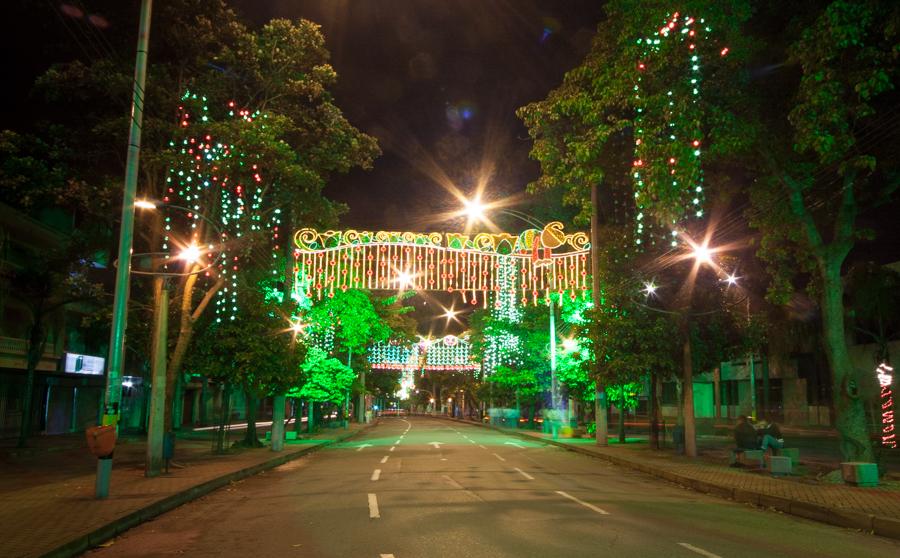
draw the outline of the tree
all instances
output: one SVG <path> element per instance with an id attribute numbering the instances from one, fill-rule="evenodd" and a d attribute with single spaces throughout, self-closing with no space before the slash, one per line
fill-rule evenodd
<path id="1" fill-rule="evenodd" d="M 302 387 L 291 391 L 291 396 L 316 402 L 327 402 L 339 406 L 343 404 L 347 393 L 356 377 L 354 370 L 337 359 L 329 356 L 325 351 L 317 347 L 311 347 L 301 367 L 304 375 L 304 381 Z"/>
<path id="2" fill-rule="evenodd" d="M 51 235 L 56 245 L 35 246 L 20 253 L 18 260 L 9 262 L 4 257 L 4 265 L 0 270 L 10 294 L 23 304 L 27 314 L 26 335 L 27 339 L 25 387 L 18 445 L 24 448 L 31 433 L 36 368 L 43 354 L 48 334 L 48 321 L 68 305 L 78 302 L 98 302 L 104 292 L 93 268 L 103 258 L 99 252 L 105 239 L 103 227 L 107 220 L 105 213 L 108 207 L 109 193 L 104 187 L 74 177 L 66 166 L 64 148 L 56 141 L 46 142 L 37 137 L 4 130 L 0 135 L 0 200 L 31 217 L 40 219 L 45 212 L 60 211 L 64 219 L 76 229 Z"/>
<path id="3" fill-rule="evenodd" d="M 245 127 L 245 119 L 216 118 L 205 123 L 193 122 L 191 130 L 208 134 L 251 155 L 265 171 L 266 207 L 260 208 L 263 214 L 279 211 L 278 256 L 265 264 L 282 273 L 289 289 L 293 268 L 289 232 L 301 226 L 331 225 L 343 208 L 322 197 L 322 190 L 330 175 L 357 167 L 368 168 L 379 153 L 375 140 L 356 129 L 343 117 L 329 90 L 336 80 L 319 26 L 307 21 L 274 20 L 259 29 L 248 29 L 221 0 L 179 0 L 156 7 L 154 18 L 144 119 L 140 195 L 189 207 L 202 204 L 201 213 L 216 205 L 209 200 L 179 198 L 179 191 L 170 192 L 173 166 L 184 153 L 169 144 L 185 139 L 183 97 L 186 90 L 201 92 L 213 108 L 224 107 L 229 102 L 267 120 Z M 39 78 L 36 89 L 46 101 L 45 112 L 55 123 L 57 136 L 67 139 L 73 168 L 100 184 L 116 184 L 123 174 L 119 157 L 127 127 L 128 110 L 105 99 L 129 99 L 133 69 L 113 54 L 56 65 Z M 225 284 L 219 273 L 208 276 L 187 275 L 175 285 L 176 338 L 167 369 L 169 380 L 178 379 L 183 358 L 191 344 L 195 327 Z M 188 238 L 193 229 L 166 229 L 163 216 L 155 216 L 148 227 L 139 227 L 136 251 L 159 252 L 167 232 Z M 114 49 L 128 53 L 133 46 L 133 36 L 108 36 Z M 108 12 L 125 21 L 129 12 L 118 3 Z M 49 128 L 41 123 L 35 127 L 47 137 Z M 135 289 L 136 298 L 149 295 Z"/>
<path id="4" fill-rule="evenodd" d="M 349 289 L 345 291 L 336 291 L 312 307 L 306 314 L 305 319 L 319 330 L 331 329 L 335 338 L 337 351 L 347 354 L 347 366 L 353 368 L 353 354 L 363 354 L 370 344 L 387 340 L 392 332 L 379 315 L 368 292 L 356 289 Z M 366 362 L 359 368 L 359 403 L 357 407 L 361 423 L 364 419 L 365 371 Z"/>
<path id="5" fill-rule="evenodd" d="M 531 154 L 541 165 L 542 175 L 528 187 L 532 191 L 563 190 L 563 201 L 581 210 L 576 218 L 585 223 L 595 210 L 600 226 L 611 228 L 609 261 L 624 263 L 631 254 L 645 254 L 648 260 L 661 254 L 706 214 L 703 205 L 707 183 L 725 186 L 731 183 L 725 156 L 747 153 L 755 135 L 754 126 L 738 117 L 743 98 L 733 94 L 743 81 L 738 68 L 751 50 L 742 26 L 751 15 L 751 4 L 745 0 L 721 2 L 699 0 L 683 3 L 679 12 L 671 12 L 671 5 L 653 0 L 613 0 L 604 6 L 607 17 L 598 27 L 591 49 L 582 64 L 567 73 L 562 83 L 543 100 L 526 105 L 517 111 L 534 142 Z M 592 208 L 591 190 L 599 186 L 599 207 Z M 680 332 L 686 341 L 688 327 Z"/>
<path id="6" fill-rule="evenodd" d="M 894 155 L 898 147 L 892 123 L 881 117 L 895 101 L 896 60 L 900 15 L 900 7 L 893 2 L 836 0 L 826 3 L 804 26 L 799 38 L 789 42 L 788 61 L 799 68 L 799 80 L 787 116 L 791 127 L 788 131 L 789 142 L 772 141 L 771 135 L 760 145 L 769 175 L 749 190 L 754 207 L 749 220 L 762 234 L 758 253 L 768 264 L 773 281 L 769 299 L 782 304 L 789 301 L 793 292 L 805 288 L 819 300 L 824 346 L 831 373 L 836 427 L 841 437 L 841 452 L 847 461 L 873 461 L 874 457 L 866 423 L 864 405 L 858 394 L 859 371 L 853 368 L 846 344 L 843 267 L 858 238 L 871 234 L 859 226 L 857 218 L 868 209 L 891 200 L 900 182 Z"/>
<path id="7" fill-rule="evenodd" d="M 229 384 L 241 386 L 245 395 L 247 406 L 247 428 L 243 445 L 250 447 L 260 446 L 256 429 L 256 415 L 259 398 L 274 394 L 282 394 L 301 382 L 301 364 L 304 360 L 305 346 L 299 342 L 288 326 L 290 322 L 281 315 L 277 306 L 266 300 L 264 291 L 258 282 L 250 282 L 241 289 L 238 300 L 240 308 L 234 319 L 210 325 L 196 341 L 194 350 L 188 362 L 189 370 Z"/>

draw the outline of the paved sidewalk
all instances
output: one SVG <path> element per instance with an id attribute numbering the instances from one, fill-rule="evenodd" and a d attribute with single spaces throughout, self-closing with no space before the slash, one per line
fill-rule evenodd
<path id="1" fill-rule="evenodd" d="M 145 444 L 141 440 L 126 438 L 116 449 L 109 499 L 101 501 L 94 498 L 95 460 L 88 455 L 82 434 L 80 446 L 74 437 L 57 441 L 57 451 L 45 442 L 35 442 L 35 448 L 25 452 L 8 450 L 0 452 L 0 555 L 18 557 L 75 555 L 157 515 L 242 478 L 259 473 L 320 447 L 352 437 L 367 426 L 353 424 L 347 429 L 327 429 L 307 439 L 286 442 L 284 452 L 272 452 L 269 447 L 239 450 L 225 455 L 212 454 L 210 440 L 177 440 L 176 459 L 180 466 L 159 477 L 146 479 L 143 473 Z"/>
<path id="2" fill-rule="evenodd" d="M 776 478 L 764 473 L 734 468 L 677 455 L 670 451 L 655 451 L 643 444 L 624 446 L 614 444 L 605 448 L 597 446 L 594 440 L 584 438 L 552 440 L 548 434 L 531 431 L 483 426 L 525 438 L 535 438 L 623 466 L 641 471 L 690 488 L 739 501 L 776 509 L 783 512 L 840 526 L 858 529 L 900 540 L 900 483 L 890 482 L 876 488 L 861 488 L 840 484 L 815 483 L 789 477 Z"/>

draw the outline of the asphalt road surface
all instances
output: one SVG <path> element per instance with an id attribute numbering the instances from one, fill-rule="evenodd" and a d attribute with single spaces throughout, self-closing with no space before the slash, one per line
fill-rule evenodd
<path id="1" fill-rule="evenodd" d="M 326 449 L 238 483 L 175 510 L 124 534 L 109 546 L 87 553 L 93 558 L 120 556 L 202 556 L 387 558 L 464 557 L 568 558 L 585 557 L 830 557 L 853 558 L 900 556 L 900 543 L 894 541 L 738 504 L 686 490 L 652 477 L 542 443 L 527 441 L 483 428 L 436 418 L 383 418 L 380 424 L 353 440 Z"/>

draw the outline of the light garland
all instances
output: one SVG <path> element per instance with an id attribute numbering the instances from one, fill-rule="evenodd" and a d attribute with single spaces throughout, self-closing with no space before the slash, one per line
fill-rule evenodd
<path id="1" fill-rule="evenodd" d="M 216 322 L 220 323 L 223 319 L 234 320 L 238 310 L 237 293 L 238 289 L 237 276 L 241 263 L 240 255 L 226 248 L 248 231 L 255 232 L 267 227 L 270 233 L 273 259 L 277 257 L 280 241 L 280 209 L 275 209 L 264 219 L 264 178 L 254 156 L 241 152 L 238 146 L 220 141 L 201 129 L 211 120 L 207 97 L 188 92 L 182 97 L 182 104 L 179 108 L 180 125 L 183 130 L 194 129 L 194 133 L 185 137 L 180 143 L 170 142 L 170 146 L 179 156 L 169 170 L 163 203 L 183 206 L 188 210 L 187 217 L 190 243 L 200 245 L 198 226 L 203 215 L 213 209 L 202 204 L 215 203 L 215 221 L 220 231 L 218 247 L 209 246 L 208 258 L 214 258 L 213 252 L 215 248 L 216 272 L 225 280 L 225 286 L 216 293 L 215 306 Z M 256 120 L 268 118 L 265 114 L 237 108 L 233 101 L 227 104 L 227 118 L 238 119 L 242 125 L 252 126 Z M 164 221 L 165 234 L 162 247 L 165 252 L 170 248 L 173 223 L 172 215 L 166 214 Z"/>
<path id="2" fill-rule="evenodd" d="M 890 448 L 896 448 L 897 446 L 894 417 L 894 404 L 892 392 L 893 372 L 893 368 L 883 361 L 876 369 L 876 375 L 879 382 L 880 390 L 880 397 L 882 417 L 882 446 Z"/>
<path id="3" fill-rule="evenodd" d="M 467 339 L 449 335 L 439 340 L 428 343 L 419 343 L 411 345 L 405 345 L 394 342 L 380 343 L 370 346 L 367 352 L 367 356 L 372 369 L 413 371 L 417 370 L 434 371 L 457 371 L 476 370 L 481 367 L 472 360 L 471 345 Z"/>
<path id="4" fill-rule="evenodd" d="M 504 329 L 494 330 L 494 326 L 489 326 L 484 333 L 485 341 L 485 347 L 483 361 L 483 371 L 485 375 L 492 375 L 499 366 L 510 366 L 514 367 L 523 364 L 520 356 L 521 348 L 521 342 L 518 336 L 511 332 Z M 492 321 L 498 324 L 499 328 L 519 323 L 522 317 L 522 310 L 518 307 L 514 287 L 517 276 L 515 262 L 508 258 L 502 258 L 498 270 L 498 284 L 500 288 L 495 297 L 495 302 L 491 310 Z"/>
<path id="5" fill-rule="evenodd" d="M 543 230 L 530 229 L 518 235 L 481 233 L 473 236 L 462 234 L 338 231 L 319 232 L 311 229 L 300 230 L 294 235 L 297 283 L 308 286 L 305 297 L 333 296 L 335 290 L 345 290 L 350 288 L 460 292 L 465 301 L 475 305 L 480 302 L 487 308 L 489 294 L 502 292 L 524 304 L 548 299 L 551 291 L 574 298 L 587 291 L 590 247 L 586 233 L 565 234 L 559 222 L 549 223 Z M 570 252 L 552 253 L 553 248 L 568 247 Z M 509 277 L 509 265 L 515 272 Z M 498 273 L 502 265 L 505 273 Z"/>
<path id="6" fill-rule="evenodd" d="M 634 89 L 635 116 L 634 121 L 634 156 L 632 171 L 635 211 L 636 244 L 641 245 L 651 217 L 660 223 L 673 229 L 685 218 L 699 218 L 703 216 L 704 193 L 701 154 L 704 139 L 701 124 L 705 115 L 700 103 L 702 78 L 700 45 L 707 45 L 711 28 L 705 25 L 704 19 L 682 16 L 676 11 L 653 36 L 637 39 L 637 45 L 641 49 Z M 667 69 L 653 65 L 665 47 L 680 48 L 684 53 L 687 76 L 678 82 L 661 84 L 667 93 L 661 98 L 644 95 L 648 89 Z M 673 247 L 677 245 L 677 232 L 673 230 L 669 241 Z M 719 50 L 720 56 L 726 56 L 728 48 Z M 651 236 L 651 243 L 655 244 L 656 238 Z M 652 194 L 647 186 L 653 185 Z"/>

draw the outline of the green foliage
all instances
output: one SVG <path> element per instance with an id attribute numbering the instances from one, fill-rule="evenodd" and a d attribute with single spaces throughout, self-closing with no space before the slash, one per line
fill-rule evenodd
<path id="1" fill-rule="evenodd" d="M 379 315 L 368 292 L 356 289 L 349 289 L 345 291 L 335 291 L 333 297 L 327 297 L 313 306 L 306 315 L 305 319 L 316 328 L 334 328 L 336 340 L 344 352 L 351 351 L 360 355 L 370 343 L 388 340 L 391 331 Z"/>
<path id="2" fill-rule="evenodd" d="M 188 357 L 186 367 L 188 371 L 241 386 L 259 396 L 282 393 L 302 382 L 301 365 L 304 358 L 305 349 L 287 327 L 288 323 L 281 315 L 275 305 L 266 302 L 263 291 L 250 285 L 239 290 L 238 302 L 241 307 L 234 320 L 226 320 L 203 329 L 200 335 L 195 339 L 193 352 Z"/>
<path id="3" fill-rule="evenodd" d="M 879 345 L 879 353 L 876 357 L 877 360 L 891 360 L 888 351 L 888 342 L 900 333 L 900 274 L 892 269 L 868 261 L 853 266 L 847 276 L 847 287 L 851 322 L 855 331 L 863 336 L 866 341 L 870 341 Z"/>
<path id="4" fill-rule="evenodd" d="M 637 114 L 635 92 L 638 62 L 644 49 L 636 40 L 654 36 L 661 25 L 671 14 L 672 4 L 655 0 L 615 0 L 603 6 L 607 16 L 599 26 L 590 51 L 583 63 L 566 74 L 563 84 L 542 100 L 520 108 L 518 112 L 535 143 L 530 155 L 541 163 L 542 176 L 529 186 L 531 190 L 563 189 L 565 202 L 581 209 L 580 220 L 586 223 L 589 216 L 590 188 L 594 183 L 614 187 L 629 182 L 630 160 L 634 142 L 630 139 Z M 702 127 L 704 135 L 729 152 L 748 148 L 746 138 L 751 136 L 746 124 L 735 116 L 730 87 L 738 78 L 736 73 L 746 42 L 740 32 L 740 26 L 750 15 L 750 4 L 746 0 L 714 1 L 685 1 L 678 6 L 681 13 L 705 19 L 715 38 L 697 42 L 698 51 L 703 50 L 704 78 L 702 103 L 695 110 L 675 112 L 691 120 L 679 123 L 687 128 Z M 647 87 L 642 91 L 639 102 L 646 107 L 668 106 L 669 102 L 688 103 L 688 98 L 673 99 L 668 93 L 687 78 L 684 49 L 662 48 L 648 67 Z M 668 181 L 654 181 L 649 184 L 649 196 L 653 203 L 658 202 L 655 213 L 660 218 L 682 207 L 672 207 L 673 200 L 666 196 Z M 643 125 L 647 137 L 669 133 L 669 122 L 664 120 L 660 111 L 646 110 Z M 716 51 L 727 44 L 735 55 L 723 58 Z M 720 147 L 708 152 L 712 161 L 722 152 Z M 633 206 L 633 200 L 624 201 Z"/>
<path id="5" fill-rule="evenodd" d="M 330 357 L 321 349 L 314 347 L 309 349 L 306 358 L 301 367 L 305 380 L 301 388 L 291 390 L 288 396 L 319 402 L 330 402 L 336 405 L 342 404 L 347 393 L 356 378 L 354 371 L 336 358 Z"/>

